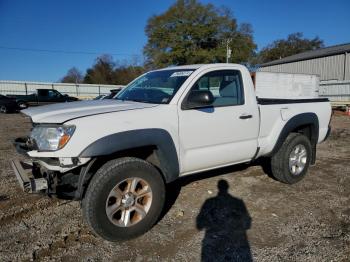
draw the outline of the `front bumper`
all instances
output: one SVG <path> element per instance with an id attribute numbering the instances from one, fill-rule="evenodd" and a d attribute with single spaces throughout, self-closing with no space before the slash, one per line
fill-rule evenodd
<path id="1" fill-rule="evenodd" d="M 48 189 L 48 183 L 46 179 L 44 178 L 35 178 L 33 175 L 33 163 L 28 161 L 29 162 L 24 162 L 16 160 L 12 160 L 11 165 L 13 169 L 20 186 L 26 193 L 38 193 L 44 191 Z"/>
<path id="2" fill-rule="evenodd" d="M 74 196 L 76 188 L 80 189 L 79 196 L 83 186 L 79 183 L 81 170 L 85 172 L 86 168 L 82 168 L 90 161 L 90 158 L 71 158 L 73 157 L 59 158 L 45 157 L 38 158 L 30 156 L 30 151 L 36 150 L 29 138 L 24 137 L 22 138 L 17 138 L 13 143 L 18 153 L 26 157 L 28 160 L 24 161 L 12 160 L 11 165 L 21 188 L 28 193 L 44 193 L 50 196 L 52 195 L 63 196 Z"/>

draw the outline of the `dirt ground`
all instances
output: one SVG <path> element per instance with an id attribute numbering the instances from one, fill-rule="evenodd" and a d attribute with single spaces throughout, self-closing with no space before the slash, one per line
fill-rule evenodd
<path id="1" fill-rule="evenodd" d="M 292 186 L 280 183 L 267 176 L 259 165 L 241 165 L 237 167 L 218 170 L 184 178 L 169 186 L 169 196 L 164 217 L 146 234 L 134 240 L 122 243 L 110 243 L 92 235 L 82 219 L 80 203 L 27 194 L 21 192 L 8 160 L 19 157 L 11 144 L 11 139 L 25 135 L 30 125 L 29 120 L 18 114 L 0 115 L 0 261 L 149 261 L 217 261 L 221 259 L 243 261 L 252 258 L 256 261 L 350 261 L 350 116 L 335 116 L 332 123 L 333 129 L 330 140 L 318 146 L 317 164 L 312 167 L 304 180 Z"/>

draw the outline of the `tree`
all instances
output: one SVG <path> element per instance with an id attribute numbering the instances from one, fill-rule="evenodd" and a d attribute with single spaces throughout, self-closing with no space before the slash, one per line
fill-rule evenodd
<path id="1" fill-rule="evenodd" d="M 303 34 L 299 32 L 288 35 L 287 39 L 280 39 L 275 41 L 264 48 L 260 51 L 257 57 L 256 63 L 263 63 L 268 62 L 279 59 L 306 51 L 313 50 L 324 47 L 323 41 L 317 37 L 311 39 L 303 38 Z"/>
<path id="2" fill-rule="evenodd" d="M 113 71 L 115 64 L 113 60 L 112 56 L 108 55 L 105 54 L 96 58 L 95 63 L 92 67 L 87 69 L 86 74 L 84 78 L 84 83 L 93 84 L 115 84 L 115 81 Z"/>
<path id="3" fill-rule="evenodd" d="M 139 64 L 139 59 L 136 57 L 134 57 L 130 60 L 118 61 L 114 62 L 111 55 L 103 55 L 95 59 L 94 65 L 90 68 L 87 69 L 86 74 L 84 78 L 84 83 L 93 84 L 119 84 L 123 85 L 128 83 L 140 75 L 145 72 L 145 68 Z"/>
<path id="4" fill-rule="evenodd" d="M 145 72 L 145 68 L 141 66 L 127 65 L 129 66 L 123 66 L 115 68 L 114 73 L 114 79 L 115 79 L 117 84 L 125 85 L 132 81 L 134 79 L 139 76 Z"/>
<path id="5" fill-rule="evenodd" d="M 73 68 L 69 69 L 67 73 L 61 80 L 62 83 L 81 83 L 83 81 L 83 77 L 81 72 L 75 67 L 71 67 Z"/>
<path id="6" fill-rule="evenodd" d="M 148 21 L 145 30 L 148 40 L 144 50 L 148 65 L 152 67 L 162 67 L 170 65 L 177 65 L 199 63 L 224 62 L 226 58 L 226 41 L 231 38 L 230 45 L 233 51 L 230 62 L 234 62 L 239 63 L 247 61 L 256 48 L 252 35 L 252 27 L 248 24 L 238 25 L 230 10 L 226 8 L 219 9 L 210 4 L 202 4 L 194 0 L 178 0 L 175 4 L 170 7 L 165 13 L 151 17 Z"/>

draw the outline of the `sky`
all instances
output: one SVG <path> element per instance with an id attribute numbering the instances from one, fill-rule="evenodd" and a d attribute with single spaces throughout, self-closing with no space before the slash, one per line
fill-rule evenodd
<path id="1" fill-rule="evenodd" d="M 142 57 L 142 50 L 147 41 L 144 31 L 148 18 L 166 11 L 175 2 L 168 0 L 127 1 L 89 0 L 30 0 L 0 0 L 0 80 L 48 81 L 53 82 L 59 81 L 71 67 L 75 66 L 84 73 L 94 62 L 95 58 L 100 54 L 112 54 L 114 59 L 121 61 L 129 61 L 133 59 Z M 350 43 L 350 0 L 273 0 L 269 1 L 259 0 L 244 1 L 240 0 L 201 0 L 202 3 L 211 3 L 218 7 L 225 6 L 230 8 L 239 23 L 250 23 L 254 31 L 254 40 L 260 49 L 277 39 L 286 38 L 290 33 L 301 32 L 308 38 L 313 38 L 317 36 L 323 40 L 326 46 L 346 43 Z M 42 51 L 31 51 L 33 49 Z"/>

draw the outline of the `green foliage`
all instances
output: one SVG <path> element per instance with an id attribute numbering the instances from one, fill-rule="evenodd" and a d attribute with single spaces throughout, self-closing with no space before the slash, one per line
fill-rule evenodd
<path id="1" fill-rule="evenodd" d="M 158 68 L 170 65 L 177 65 L 203 63 L 224 62 L 226 57 L 226 40 L 231 38 L 232 57 L 229 61 L 238 63 L 245 62 L 254 52 L 256 46 L 253 40 L 251 26 L 248 24 L 238 25 L 236 20 L 228 9 L 224 8 L 219 9 L 210 4 L 202 4 L 194 0 L 178 0 L 175 4 L 170 7 L 166 12 L 160 15 L 152 16 L 148 21 L 145 31 L 148 38 L 148 42 L 144 48 L 144 53 L 147 58 L 147 65 Z"/>
<path id="2" fill-rule="evenodd" d="M 129 83 L 137 77 L 144 73 L 145 72 L 145 68 L 141 66 L 136 66 L 128 65 L 130 66 L 125 66 L 117 68 L 114 71 L 114 75 L 117 84 L 125 85 Z"/>
<path id="3" fill-rule="evenodd" d="M 114 78 L 113 71 L 115 64 L 113 61 L 112 57 L 109 55 L 102 55 L 96 59 L 95 63 L 92 68 L 87 69 L 86 74 L 84 78 L 84 83 L 93 84 L 97 83 L 100 84 L 110 84 L 114 83 Z"/>
<path id="4" fill-rule="evenodd" d="M 232 54 L 229 62 L 245 64 L 254 71 L 259 64 L 267 62 L 310 50 L 318 49 L 324 46 L 323 41 L 316 37 L 312 39 L 303 38 L 303 33 L 292 33 L 285 39 L 279 39 L 262 49 L 259 53 L 255 53 L 256 45 L 253 40 L 253 31 L 251 25 L 246 23 L 238 24 L 230 10 L 226 8 L 217 8 L 211 4 L 202 4 L 195 0 L 177 0 L 169 9 L 162 14 L 153 16 L 148 20 L 145 30 L 148 40 L 143 51 L 147 59 L 145 64 L 141 65 L 136 56 L 132 60 L 134 62 L 121 64 L 113 61 L 112 55 L 103 55 L 98 57 L 92 67 L 88 68 L 83 78 L 78 69 L 74 68 L 70 69 L 65 77 L 61 80 L 62 82 L 100 84 L 127 84 L 141 74 L 150 69 L 165 67 L 171 65 L 178 65 L 221 62 L 226 62 L 226 42 L 230 39 L 229 45 L 232 50 Z"/>
<path id="5" fill-rule="evenodd" d="M 119 63 L 115 63 L 110 55 L 102 55 L 96 59 L 95 64 L 91 68 L 87 69 L 86 74 L 84 78 L 84 83 L 93 84 L 119 84 L 123 85 L 127 84 L 145 71 L 145 69 L 141 66 L 127 64 L 121 65 Z"/>
<path id="6" fill-rule="evenodd" d="M 279 59 L 306 51 L 313 50 L 324 47 L 323 41 L 316 37 L 312 39 L 308 39 L 304 38 L 302 33 L 299 32 L 288 35 L 287 39 L 282 39 L 274 41 L 274 42 L 261 50 L 256 58 L 255 63 L 263 63 L 268 62 Z"/>

